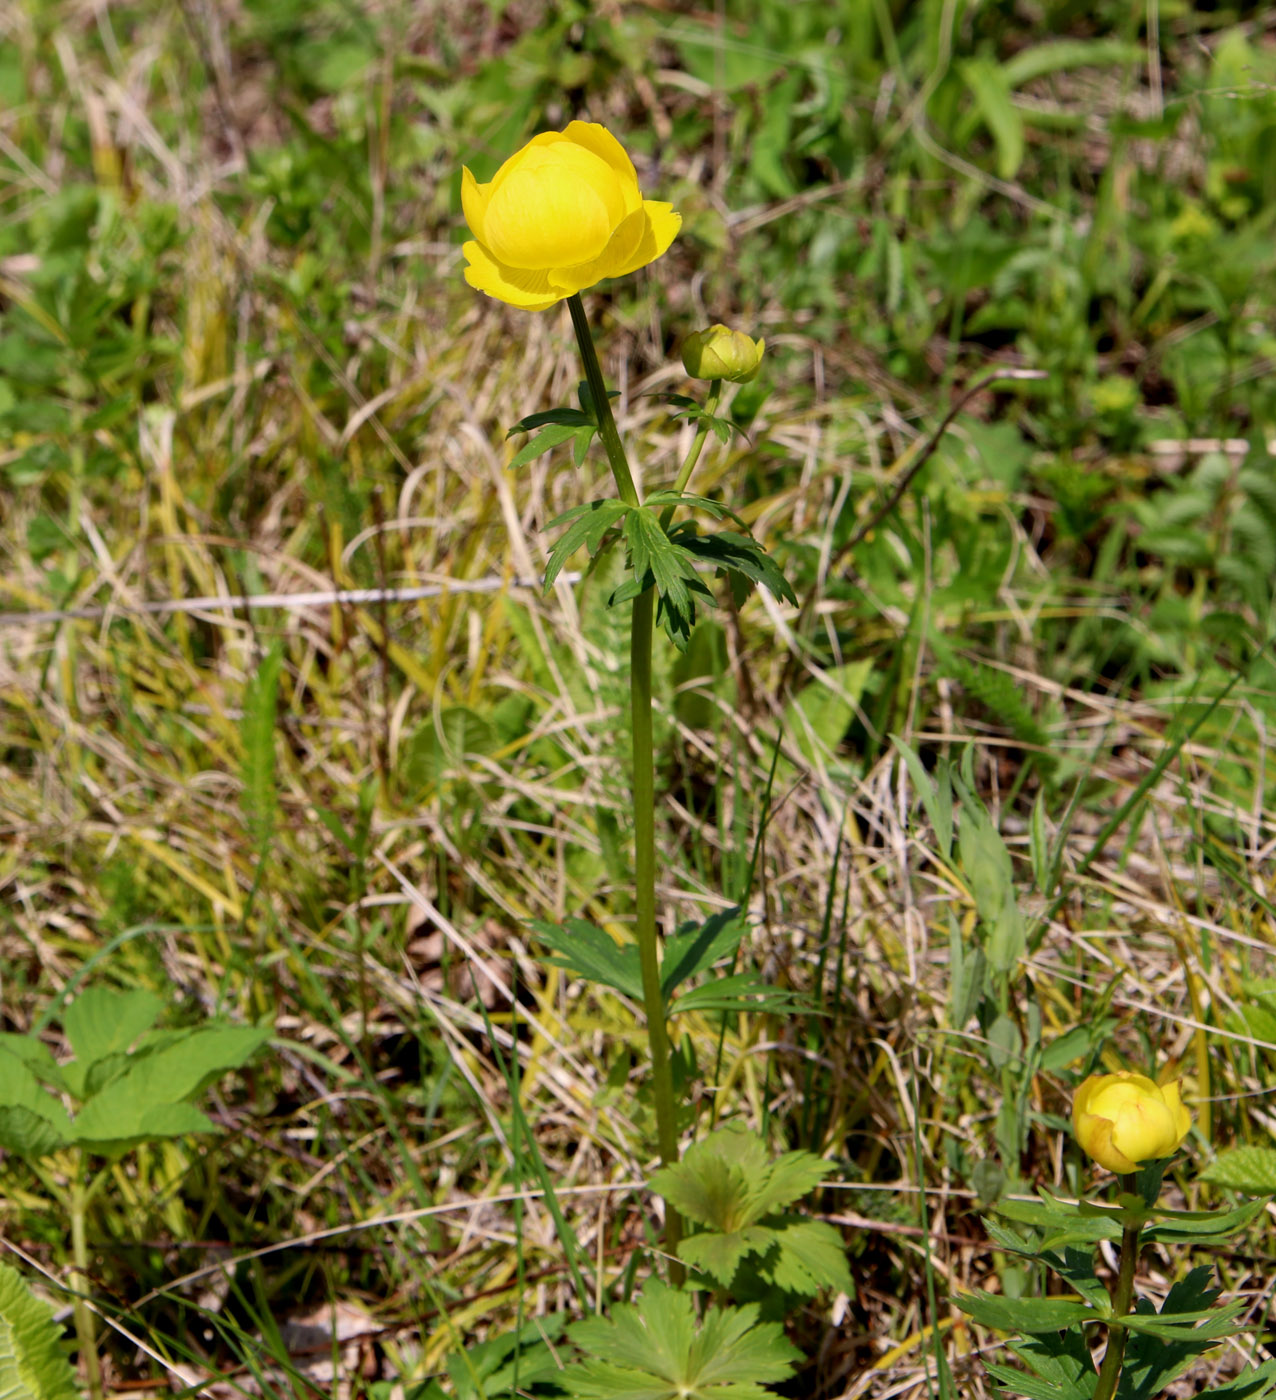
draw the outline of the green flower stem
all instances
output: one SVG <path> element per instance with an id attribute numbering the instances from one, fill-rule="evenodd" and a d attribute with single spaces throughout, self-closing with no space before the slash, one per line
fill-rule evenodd
<path id="1" fill-rule="evenodd" d="M 90 1286 L 86 1225 L 87 1209 L 92 1190 L 83 1185 L 83 1155 L 77 1151 L 72 1183 L 65 1199 L 70 1227 L 73 1263 L 69 1281 L 74 1296 L 73 1312 L 79 1351 L 85 1370 L 91 1400 L 103 1400 L 104 1391 L 98 1350 L 94 1315 L 88 1301 Z"/>
<path id="2" fill-rule="evenodd" d="M 716 415 L 722 393 L 722 380 L 712 380 L 704 408 L 705 417 L 700 420 L 700 426 L 686 458 L 671 489 L 679 493 L 684 491 L 697 464 L 710 430 L 708 420 Z M 670 505 L 662 512 L 661 527 L 667 529 L 673 514 L 674 506 Z"/>
<path id="3" fill-rule="evenodd" d="M 1117 1280 L 1111 1291 L 1114 1318 L 1122 1318 L 1132 1311 L 1134 1279 L 1139 1250 L 1140 1225 L 1127 1225 L 1123 1228 Z M 1109 1325 L 1108 1340 L 1096 1383 L 1093 1400 L 1113 1400 L 1120 1378 L 1128 1333 L 1128 1328 Z M 1133 1190 L 1133 1178 L 1123 1178 L 1124 1189 Z"/>
<path id="4" fill-rule="evenodd" d="M 636 936 L 640 958 L 661 1165 L 672 1166 L 678 1161 L 677 1120 L 665 1007 L 660 978 L 660 953 L 656 928 L 654 753 L 652 718 L 652 652 L 656 591 L 648 589 L 634 600 L 631 623 L 631 715 L 635 825 L 635 878 Z M 621 500 L 633 506 L 641 503 L 614 420 L 590 328 L 578 293 L 567 299 L 599 429 Z M 682 1232 L 679 1214 L 666 1201 L 665 1246 L 671 1255 L 670 1278 L 677 1284 L 683 1280 L 682 1266 L 676 1262 L 676 1251 Z"/>

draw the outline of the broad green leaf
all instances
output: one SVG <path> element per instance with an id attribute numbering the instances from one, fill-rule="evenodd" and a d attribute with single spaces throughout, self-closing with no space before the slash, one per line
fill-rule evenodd
<path id="1" fill-rule="evenodd" d="M 693 1012 L 790 1014 L 806 1003 L 801 994 L 766 983 L 752 973 L 740 973 L 711 980 L 676 997 L 668 1009 L 669 1016 Z"/>
<path id="2" fill-rule="evenodd" d="M 786 1380 L 800 1354 L 788 1343 L 779 1324 L 757 1322 L 757 1307 L 712 1308 L 697 1322 L 692 1296 L 655 1281 L 648 1283 L 638 1304 L 616 1304 L 609 1319 L 593 1317 L 570 1326 L 568 1335 L 587 1359 L 562 1371 L 560 1381 L 570 1394 L 586 1400 L 770 1400 L 769 1384 Z"/>
<path id="3" fill-rule="evenodd" d="M 1024 151 L 1024 126 L 1022 114 L 1012 101 L 1011 88 L 1000 68 L 990 60 L 973 58 L 960 64 L 960 71 L 993 137 L 997 150 L 997 168 L 1000 179 L 1009 180 L 1014 178 L 1022 162 Z"/>
<path id="4" fill-rule="evenodd" d="M 1214 1338 L 1193 1335 L 1189 1327 L 1184 1334 L 1156 1335 L 1131 1326 L 1126 1349 L 1119 1398 L 1130 1400 L 1135 1396 L 1158 1396 L 1204 1352 L 1214 1346 Z M 1160 1317 L 1210 1309 L 1218 1297 L 1218 1290 L 1211 1285 L 1212 1269 L 1202 1266 L 1191 1270 L 1184 1279 L 1172 1285 L 1166 1296 Z M 1158 1316 L 1151 1301 L 1145 1298 L 1138 1300 L 1136 1317 L 1144 1323 Z"/>
<path id="5" fill-rule="evenodd" d="M 68 1143 L 70 1131 L 69 1124 L 63 1127 L 32 1108 L 19 1105 L 0 1105 L 0 1148 L 30 1159 L 49 1155 Z"/>
<path id="6" fill-rule="evenodd" d="M 1085 1321 L 1098 1320 L 1101 1315 L 1084 1299 L 1040 1298 L 1010 1298 L 977 1290 L 971 1293 L 954 1294 L 953 1302 L 982 1326 L 1006 1332 L 1042 1333 L 1060 1331 Z"/>
<path id="7" fill-rule="evenodd" d="M 855 708 L 860 702 L 874 665 L 870 658 L 831 668 L 815 679 L 784 707 L 783 730 L 810 765 L 824 765 L 832 760 L 855 714 Z"/>
<path id="8" fill-rule="evenodd" d="M 1131 65 L 1139 65 L 1145 61 L 1146 54 L 1140 45 L 1113 38 L 1066 39 L 1043 43 L 1023 49 L 1000 65 L 1000 78 L 1010 88 L 1016 88 L 1038 77 L 1072 68 Z"/>
<path id="9" fill-rule="evenodd" d="M 9 1055 L 21 1060 L 34 1074 L 37 1079 L 43 1082 L 61 1085 L 62 1081 L 61 1071 L 50 1050 L 44 1043 L 33 1035 L 26 1035 L 10 1032 L 0 1033 L 0 1056 Z M 4 1061 L 0 1057 L 0 1076 L 4 1073 Z"/>
<path id="10" fill-rule="evenodd" d="M 145 1104 L 135 1099 L 124 1102 L 105 1093 L 90 1101 L 72 1124 L 73 1141 L 78 1145 L 110 1156 L 142 1142 L 217 1131 L 217 1127 L 193 1104 L 164 1102 Z M 119 1112 L 111 1112 L 112 1106 L 118 1106 Z M 107 1107 L 99 1107 L 106 1100 Z"/>
<path id="11" fill-rule="evenodd" d="M 1214 1386 L 1209 1393 L 1213 1400 L 1264 1400 L 1276 1390 L 1276 1360 L 1268 1360 L 1260 1365 L 1244 1372 L 1230 1381 Z"/>
<path id="12" fill-rule="evenodd" d="M 0 1146 L 28 1157 L 43 1156 L 70 1140 L 70 1121 L 60 1102 L 40 1084 L 26 1064 L 13 1056 L 0 1057 Z"/>
<path id="13" fill-rule="evenodd" d="M 661 962 L 662 991 L 667 1001 L 679 985 L 709 968 L 718 961 L 735 953 L 745 930 L 741 908 L 734 906 L 710 916 L 701 926 L 685 925 L 666 942 Z"/>
<path id="14" fill-rule="evenodd" d="M 91 1066 L 111 1055 L 126 1052 L 142 1034 L 153 1026 L 163 1007 L 162 1000 L 150 992 L 139 989 L 123 990 L 100 985 L 86 989 L 66 1008 L 62 1018 L 63 1028 L 73 1050 L 81 1079 Z"/>
<path id="15" fill-rule="evenodd" d="M 271 1036 L 269 1027 L 210 1025 L 188 1031 L 152 1053 L 137 1057 L 136 1063 L 87 1101 L 73 1123 L 74 1139 L 85 1144 L 120 1146 L 155 1136 L 175 1136 L 212 1129 L 207 1119 L 185 1101 L 229 1070 L 246 1063 Z"/>
<path id="16" fill-rule="evenodd" d="M 933 777 L 925 771 L 920 755 L 898 735 L 891 735 L 891 741 L 904 762 L 914 788 L 929 819 L 942 855 L 947 858 L 952 854 L 953 812 L 952 791 L 946 764 L 937 768 Z"/>
<path id="17" fill-rule="evenodd" d="M 0 1396 L 5 1400 L 79 1400 L 80 1391 L 62 1346 L 62 1329 L 55 1320 L 52 1308 L 32 1294 L 21 1275 L 5 1264 L 0 1264 Z"/>
<path id="18" fill-rule="evenodd" d="M 539 920 L 530 923 L 539 939 L 558 954 L 551 962 L 589 980 L 608 986 L 641 1003 L 643 995 L 640 955 L 636 945 L 618 945 L 609 934 L 584 920 L 570 919 L 562 926 Z"/>
<path id="19" fill-rule="evenodd" d="M 1257 1146 L 1241 1146 L 1224 1151 L 1200 1173 L 1198 1179 L 1253 1195 L 1276 1194 L 1276 1149 Z"/>

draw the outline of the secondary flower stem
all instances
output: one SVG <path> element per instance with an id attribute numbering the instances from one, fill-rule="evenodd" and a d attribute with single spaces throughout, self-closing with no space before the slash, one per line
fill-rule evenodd
<path id="1" fill-rule="evenodd" d="M 712 380 L 710 386 L 699 428 L 686 458 L 671 489 L 679 493 L 684 491 L 697 464 L 710 430 L 709 421 L 717 413 L 722 391 L 722 380 Z M 668 505 L 661 515 L 661 527 L 667 529 L 673 515 L 674 505 Z"/>
<path id="2" fill-rule="evenodd" d="M 1135 1271 L 1139 1252 L 1140 1225 L 1127 1225 L 1123 1228 L 1117 1281 L 1111 1292 L 1114 1318 L 1122 1318 L 1131 1311 Z M 1113 1400 L 1121 1373 L 1128 1329 L 1110 1325 L 1108 1329 L 1108 1340 L 1096 1383 L 1093 1400 Z"/>
<path id="3" fill-rule="evenodd" d="M 652 719 L 652 650 L 656 596 L 654 588 L 648 588 L 634 600 L 631 623 L 631 716 L 635 827 L 635 881 L 636 937 L 639 950 L 661 1164 L 672 1165 L 678 1161 L 677 1119 L 664 998 L 661 989 L 655 898 L 655 840 L 654 741 Z M 635 507 L 640 501 L 612 413 L 594 343 L 579 295 L 571 296 L 568 303 L 602 439 L 622 501 Z M 670 1266 L 671 1281 L 681 1283 L 683 1268 L 676 1261 L 676 1247 L 681 1237 L 681 1219 L 666 1201 L 665 1247 L 675 1259 Z"/>

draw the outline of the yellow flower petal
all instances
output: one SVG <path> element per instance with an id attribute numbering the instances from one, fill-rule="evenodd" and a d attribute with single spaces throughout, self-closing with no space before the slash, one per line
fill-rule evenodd
<path id="1" fill-rule="evenodd" d="M 641 207 L 642 201 L 636 172 L 631 160 L 617 139 L 602 124 L 572 121 L 562 133 L 564 138 L 588 149 L 605 161 L 617 175 L 624 195 L 627 216 Z"/>
<path id="2" fill-rule="evenodd" d="M 1078 1142 L 1089 1156 L 1112 1171 L 1126 1173 L 1134 1171 L 1140 1163 L 1168 1158 L 1177 1150 L 1190 1128 L 1191 1116 L 1181 1103 L 1178 1082 L 1162 1087 L 1145 1076 L 1123 1071 L 1113 1074 L 1090 1076 L 1076 1091 L 1073 1102 L 1073 1129 Z"/>
<path id="3" fill-rule="evenodd" d="M 646 200 L 642 203 L 642 212 L 645 217 L 645 224 L 642 237 L 637 248 L 625 264 L 608 273 L 614 277 L 623 276 L 653 262 L 666 252 L 681 227 L 681 216 L 673 211 L 672 204 Z"/>
<path id="4" fill-rule="evenodd" d="M 508 304 L 524 310 L 535 311 L 546 309 L 564 298 L 568 294 L 550 286 L 547 273 L 502 267 L 478 242 L 466 242 L 462 249 L 467 261 L 464 275 L 470 286 Z"/>
<path id="5" fill-rule="evenodd" d="M 623 268 L 639 247 L 647 228 L 647 217 L 641 207 L 619 225 L 600 256 L 588 262 L 572 267 L 551 270 L 549 276 L 551 283 L 569 293 L 574 293 L 595 284 L 607 277 L 618 275 L 616 268 Z"/>
<path id="6" fill-rule="evenodd" d="M 498 261 L 507 266 L 541 270 L 575 265 L 598 257 L 604 250 L 615 228 L 625 218 L 624 199 L 616 173 L 595 154 L 573 143 L 563 142 L 524 149 L 518 164 L 493 191 L 484 218 L 484 244 Z"/>
<path id="7" fill-rule="evenodd" d="M 483 222 L 491 192 L 491 184 L 480 185 L 468 167 L 463 167 L 461 195 L 465 219 L 471 231 L 477 239 L 482 240 L 484 236 Z"/>

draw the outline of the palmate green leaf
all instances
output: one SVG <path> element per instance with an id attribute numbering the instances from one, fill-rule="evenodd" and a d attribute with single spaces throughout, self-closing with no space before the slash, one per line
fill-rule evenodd
<path id="1" fill-rule="evenodd" d="M 658 1170 L 650 1182 L 684 1217 L 708 1228 L 681 1241 L 679 1257 L 710 1274 L 719 1285 L 728 1287 L 743 1259 L 750 1255 L 764 1256 L 754 1267 L 781 1288 L 809 1294 L 827 1286 L 850 1290 L 844 1247 L 836 1231 L 824 1224 L 775 1213 L 807 1193 L 833 1169 L 832 1164 L 804 1151 L 788 1152 L 772 1160 L 764 1142 L 741 1124 L 730 1124 L 692 1146 L 680 1163 Z"/>
<path id="2" fill-rule="evenodd" d="M 1003 1249 L 1029 1259 L 1039 1260 L 1070 1284 L 1079 1294 L 1097 1306 L 1102 1307 L 1108 1299 L 1108 1289 L 1095 1275 L 1093 1247 L 1078 1249 L 1068 1245 L 1045 1247 L 1038 1232 L 1030 1232 L 1025 1236 L 1004 1228 L 992 1220 L 984 1219 L 984 1226 L 993 1242 Z"/>
<path id="3" fill-rule="evenodd" d="M 558 956 L 548 961 L 588 980 L 608 986 L 639 1002 L 643 1000 L 640 956 L 636 945 L 620 946 L 604 931 L 582 919 L 570 919 L 562 926 L 545 921 L 532 921 L 531 926 L 541 941 L 554 950 Z"/>
<path id="4" fill-rule="evenodd" d="M 1085 1338 L 1078 1329 L 1055 1333 L 1047 1333 L 1010 1342 L 1009 1349 L 1027 1368 L 1027 1372 L 1020 1372 L 1006 1365 L 993 1362 L 986 1363 L 986 1369 L 998 1382 L 1004 1392 L 1026 1396 L 1031 1400 L 1091 1400 L 1097 1378 Z"/>
<path id="5" fill-rule="evenodd" d="M 703 594 L 708 592 L 697 578 L 693 560 L 663 528 L 653 508 L 645 506 L 630 511 L 623 524 L 635 579 L 645 582 L 649 574 L 657 590 L 665 617 L 666 629 L 681 648 L 685 646 L 695 621 L 695 609 L 690 589 Z"/>
<path id="6" fill-rule="evenodd" d="M 1230 1381 L 1212 1388 L 1209 1394 L 1215 1400 L 1257 1400 L 1264 1400 L 1276 1391 L 1276 1360 L 1270 1360 L 1243 1373 Z M 1119 1390 L 1117 1400 L 1128 1400 Z"/>
<path id="7" fill-rule="evenodd" d="M 709 1309 L 698 1323 L 691 1296 L 654 1281 L 648 1284 L 638 1304 L 616 1304 L 610 1319 L 590 1318 L 569 1327 L 570 1338 L 587 1358 L 562 1372 L 564 1389 L 583 1400 L 769 1400 L 768 1386 L 789 1377 L 800 1354 L 785 1338 L 779 1323 L 757 1323 L 757 1307 Z"/>
<path id="8" fill-rule="evenodd" d="M 72 1370 L 62 1349 L 62 1329 L 56 1322 L 51 1308 L 32 1294 L 21 1275 L 6 1265 L 0 1263 L 0 1396 L 5 1400 L 79 1400 L 80 1393 Z"/>
<path id="9" fill-rule="evenodd" d="M 837 1230 L 827 1223 L 796 1217 L 787 1217 L 772 1228 L 776 1258 L 764 1260 L 764 1267 L 778 1288 L 810 1297 L 826 1288 L 849 1294 L 854 1292 L 846 1257 L 846 1246 Z"/>
<path id="10" fill-rule="evenodd" d="M 1189 1327 L 1184 1334 L 1154 1335 L 1144 1329 L 1131 1327 L 1127 1343 L 1117 1400 L 1133 1400 L 1137 1396 L 1158 1396 L 1204 1352 L 1212 1348 L 1216 1339 L 1203 1335 L 1193 1336 Z M 1211 1283 L 1212 1271 L 1206 1265 L 1190 1271 L 1184 1279 L 1172 1285 L 1163 1303 L 1161 1313 L 1157 1314 L 1150 1299 L 1138 1300 L 1136 1315 L 1141 1321 L 1209 1310 L 1219 1295 Z"/>
<path id="11" fill-rule="evenodd" d="M 1102 1315 L 1084 1299 L 1042 1298 L 1010 1298 L 978 1290 L 954 1295 L 953 1302 L 982 1326 L 1005 1332 L 1045 1333 L 1059 1331 L 1083 1322 L 1100 1320 Z"/>
<path id="12" fill-rule="evenodd" d="M 662 995 L 668 1000 L 679 985 L 707 969 L 722 958 L 734 955 L 744 934 L 745 927 L 740 906 L 734 906 L 711 916 L 700 925 L 686 924 L 667 940 L 661 962 Z"/>
<path id="13" fill-rule="evenodd" d="M 0 1056 L 9 1055 L 15 1057 L 27 1066 L 39 1081 L 62 1087 L 63 1081 L 60 1069 L 48 1047 L 33 1035 L 6 1032 L 0 1034 Z M 0 1074 L 2 1074 L 4 1061 L 0 1058 Z"/>
<path id="14" fill-rule="evenodd" d="M 549 529 L 564 525 L 568 527 L 555 543 L 549 556 L 544 587 L 548 592 L 568 559 L 583 545 L 592 557 L 598 554 L 610 529 L 629 512 L 630 507 L 615 499 L 605 499 L 587 503 L 563 514 L 550 522 Z"/>
<path id="15" fill-rule="evenodd" d="M 670 533 L 674 543 L 691 556 L 715 567 L 720 574 L 745 583 L 745 592 L 756 583 L 765 586 L 774 596 L 795 606 L 798 600 L 791 586 L 771 557 L 756 540 L 750 536 L 731 531 L 721 531 L 712 535 L 700 535 L 692 522 L 683 522 Z"/>
<path id="16" fill-rule="evenodd" d="M 1276 1149 L 1254 1146 L 1241 1146 L 1223 1152 L 1199 1174 L 1199 1179 L 1252 1195 L 1265 1195 L 1276 1194 Z"/>

